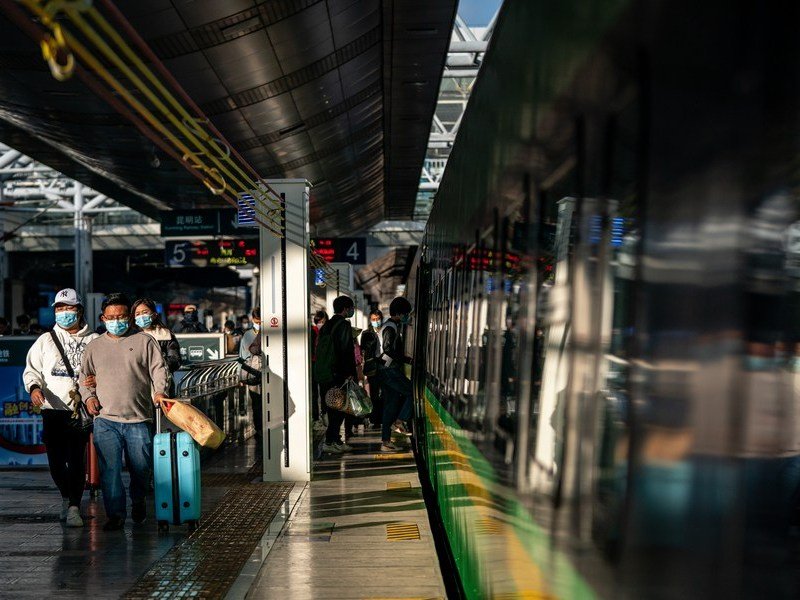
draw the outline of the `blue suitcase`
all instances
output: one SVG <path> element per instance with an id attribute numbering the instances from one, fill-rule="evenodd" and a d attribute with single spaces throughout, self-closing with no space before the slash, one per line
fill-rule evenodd
<path id="1" fill-rule="evenodd" d="M 161 424 L 162 408 L 156 407 L 156 434 L 154 438 L 154 468 L 155 510 L 159 531 L 168 531 L 170 523 L 177 525 L 186 523 L 192 532 L 197 526 L 201 512 L 201 493 L 200 458 L 198 446 L 187 432 L 162 432 Z"/>

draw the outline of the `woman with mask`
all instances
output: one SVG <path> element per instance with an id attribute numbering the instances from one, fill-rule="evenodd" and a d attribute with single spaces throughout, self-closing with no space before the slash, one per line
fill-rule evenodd
<path id="1" fill-rule="evenodd" d="M 81 402 L 78 387 L 80 366 L 86 345 L 99 335 L 91 331 L 84 319 L 84 308 L 76 290 L 67 288 L 58 292 L 53 303 L 56 325 L 53 330 L 40 336 L 29 350 L 23 375 L 25 389 L 30 393 L 32 405 L 41 409 L 43 430 L 42 436 L 47 452 L 50 473 L 62 496 L 61 519 L 70 527 L 83 527 L 83 522 L 80 512 L 80 505 L 85 483 L 85 455 L 89 434 L 73 428 L 69 423 L 77 402 Z"/>
<path id="2" fill-rule="evenodd" d="M 373 410 L 369 417 L 370 423 L 374 426 L 381 426 L 383 404 L 381 398 L 379 373 L 381 348 L 379 337 L 381 328 L 383 324 L 383 315 L 380 310 L 376 309 L 369 314 L 370 327 L 362 333 L 360 342 L 364 363 L 364 374 L 367 378 L 367 389 L 373 404 Z"/>
<path id="3" fill-rule="evenodd" d="M 132 310 L 136 326 L 149 335 L 158 343 L 170 374 L 174 373 L 181 366 L 180 346 L 175 336 L 162 322 L 154 301 L 145 297 L 133 303 Z M 172 397 L 174 393 L 174 382 L 171 379 L 169 392 Z"/>

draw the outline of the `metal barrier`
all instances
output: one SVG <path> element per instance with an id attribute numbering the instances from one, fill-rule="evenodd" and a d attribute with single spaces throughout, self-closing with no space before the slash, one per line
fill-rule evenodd
<path id="1" fill-rule="evenodd" d="M 180 369 L 189 372 L 180 380 L 177 386 L 177 396 L 180 398 L 195 399 L 224 391 L 239 385 L 239 378 L 240 364 L 235 356 L 221 360 L 191 363 Z"/>
<path id="2" fill-rule="evenodd" d="M 252 409 L 246 387 L 239 385 L 240 365 L 236 356 L 225 359 L 185 364 L 177 374 L 176 397 L 195 406 L 216 423 L 225 433 L 228 441 L 243 441 L 254 433 Z"/>

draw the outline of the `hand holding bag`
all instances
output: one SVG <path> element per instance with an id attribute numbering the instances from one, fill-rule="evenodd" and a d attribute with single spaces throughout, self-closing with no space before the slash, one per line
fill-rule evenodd
<path id="1" fill-rule="evenodd" d="M 341 410 L 345 413 L 360 417 L 368 414 L 372 412 L 373 406 L 371 400 L 364 389 L 353 380 L 349 380 L 345 383 L 347 402 L 345 408 Z"/>
<path id="2" fill-rule="evenodd" d="M 66 369 L 73 383 L 73 388 L 69 391 L 70 403 L 73 408 L 72 414 L 70 420 L 68 421 L 70 428 L 78 432 L 88 434 L 92 432 L 93 426 L 93 418 L 88 412 L 78 390 L 75 373 L 73 368 L 55 331 L 51 330 L 50 335 L 60 354 Z"/>

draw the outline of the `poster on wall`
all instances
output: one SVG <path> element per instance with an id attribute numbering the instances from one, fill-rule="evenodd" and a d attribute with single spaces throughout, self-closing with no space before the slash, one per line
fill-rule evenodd
<path id="1" fill-rule="evenodd" d="M 0 467 L 38 466 L 47 464 L 45 448 L 41 441 L 42 429 L 40 411 L 31 404 L 30 399 L 24 388 L 22 376 L 28 351 L 37 336 L 20 336 L 16 337 L 2 336 L 0 340 L 0 407 L 3 411 L 0 415 Z"/>

